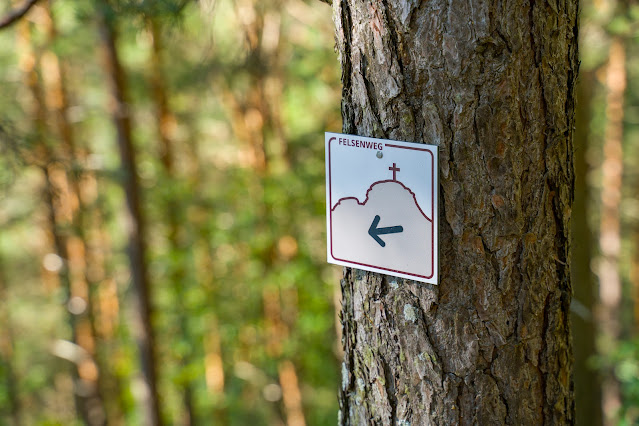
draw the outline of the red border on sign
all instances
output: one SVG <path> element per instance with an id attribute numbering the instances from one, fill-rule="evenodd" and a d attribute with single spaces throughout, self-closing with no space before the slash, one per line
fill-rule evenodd
<path id="1" fill-rule="evenodd" d="M 408 272 L 361 263 L 339 258 L 333 255 L 333 248 L 332 213 L 334 209 L 332 205 L 331 147 L 331 143 L 335 138 L 330 138 L 328 144 L 328 157 L 329 165 L 328 169 L 329 187 L 329 198 L 330 246 L 330 253 L 333 258 L 338 261 L 345 262 L 350 264 L 373 268 L 390 272 L 394 272 L 416 277 L 427 279 L 431 279 L 435 275 L 434 255 L 435 257 L 434 248 L 434 195 L 435 191 L 434 182 L 434 156 L 430 149 L 417 147 L 408 147 L 385 143 L 384 146 L 388 147 L 413 150 L 428 152 L 431 157 L 431 181 L 432 185 L 431 192 L 431 219 L 426 216 L 417 202 L 414 193 L 400 182 L 395 180 L 411 192 L 420 211 L 431 224 L 431 269 L 432 273 L 428 276 L 420 275 Z M 346 197 L 339 200 L 335 207 L 342 201 L 349 198 L 356 199 L 357 203 L 361 205 L 365 204 L 368 199 L 368 193 L 374 185 L 386 181 L 380 181 L 372 184 L 367 191 L 365 200 L 362 204 L 354 197 Z"/>

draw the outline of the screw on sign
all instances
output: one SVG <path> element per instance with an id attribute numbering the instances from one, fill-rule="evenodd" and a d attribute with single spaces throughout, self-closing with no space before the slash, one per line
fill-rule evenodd
<path id="1" fill-rule="evenodd" d="M 438 279 L 437 236 L 437 150 L 436 146 L 332 133 L 325 133 L 326 161 L 327 215 L 327 259 L 331 263 L 437 284 Z"/>

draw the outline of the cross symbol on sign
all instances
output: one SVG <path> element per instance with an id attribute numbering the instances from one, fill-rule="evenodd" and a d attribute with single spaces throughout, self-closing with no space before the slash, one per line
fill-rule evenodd
<path id="1" fill-rule="evenodd" d="M 389 171 L 390 169 L 393 173 L 393 180 L 396 180 L 396 173 L 401 170 L 401 169 L 396 166 L 396 162 L 395 164 L 394 162 L 392 167 L 389 167 Z"/>

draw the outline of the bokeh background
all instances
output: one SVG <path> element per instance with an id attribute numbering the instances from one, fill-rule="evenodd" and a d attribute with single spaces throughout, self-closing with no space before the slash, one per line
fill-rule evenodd
<path id="1" fill-rule="evenodd" d="M 0 425 L 140 425 L 147 414 L 149 368 L 145 350 L 155 356 L 155 379 L 162 417 L 167 424 L 289 425 L 329 425 L 336 424 L 341 352 L 338 322 L 340 268 L 325 263 L 324 131 L 340 131 L 340 70 L 334 42 L 331 7 L 317 0 L 40 0 L 21 21 L 0 31 Z M 639 6 L 623 0 L 584 0 L 581 6 L 581 63 L 574 158 L 577 178 L 573 222 L 575 391 L 580 424 L 639 425 L 639 89 Z M 4 1 L 0 6 L 0 17 L 23 2 Z"/>

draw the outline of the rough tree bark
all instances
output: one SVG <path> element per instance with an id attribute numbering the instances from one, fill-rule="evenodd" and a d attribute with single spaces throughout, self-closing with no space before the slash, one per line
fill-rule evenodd
<path id="1" fill-rule="evenodd" d="M 340 424 L 426 425 L 431 424 L 573 424 L 574 416 L 569 311 L 571 296 L 570 269 L 570 215 L 573 192 L 572 146 L 575 82 L 577 71 L 577 1 L 433 1 L 335 0 L 333 6 L 343 85 L 342 113 L 344 133 L 434 144 L 440 146 L 440 283 L 435 286 L 347 268 L 342 279 L 343 377 L 340 395 Z"/>

